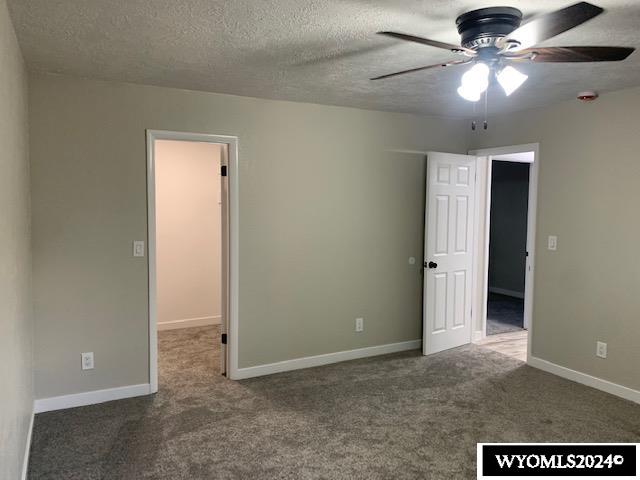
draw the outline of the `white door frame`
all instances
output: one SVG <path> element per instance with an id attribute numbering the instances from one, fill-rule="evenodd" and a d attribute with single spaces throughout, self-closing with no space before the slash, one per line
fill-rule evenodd
<path id="1" fill-rule="evenodd" d="M 528 331 L 527 363 L 531 356 L 532 335 L 533 327 L 533 303 L 535 268 L 535 251 L 539 158 L 539 143 L 531 143 L 511 146 L 487 148 L 470 151 L 469 154 L 487 158 L 487 167 L 484 180 L 480 174 L 478 180 L 484 182 L 486 186 L 485 215 L 476 215 L 477 226 L 476 232 L 480 231 L 480 225 L 484 223 L 484 246 L 483 251 L 478 251 L 478 241 L 475 242 L 476 251 L 475 266 L 483 269 L 483 288 L 474 288 L 474 305 L 478 305 L 478 301 L 482 300 L 480 313 L 482 321 L 481 339 L 486 336 L 487 303 L 488 295 L 489 245 L 491 186 L 492 156 L 530 152 L 534 152 L 534 159 L 530 166 L 527 221 L 527 243 L 526 248 L 528 253 L 525 268 L 524 324 Z M 477 189 L 476 205 L 480 204 L 480 188 Z"/>
<path id="2" fill-rule="evenodd" d="M 146 133 L 147 139 L 147 199 L 148 255 L 149 349 L 149 373 L 150 393 L 157 393 L 158 387 L 157 306 L 156 249 L 155 149 L 155 140 L 174 140 L 226 144 L 228 148 L 228 165 L 227 169 L 228 181 L 229 244 L 228 259 L 229 263 L 228 294 L 229 313 L 227 339 L 227 368 L 229 379 L 237 378 L 238 364 L 238 333 L 239 275 L 239 196 L 238 141 L 238 137 L 185 132 L 154 130 L 147 129 Z"/>

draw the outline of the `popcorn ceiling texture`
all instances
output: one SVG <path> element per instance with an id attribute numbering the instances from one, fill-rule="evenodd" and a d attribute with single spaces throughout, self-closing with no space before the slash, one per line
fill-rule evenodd
<path id="1" fill-rule="evenodd" d="M 437 63 L 453 57 L 447 51 L 405 43 L 375 36 L 375 31 L 391 29 L 451 42 L 460 41 L 454 23 L 456 16 L 471 9 L 504 3 L 520 8 L 528 15 L 550 11 L 573 2 L 552 0 L 511 0 L 506 2 L 481 0 L 368 0 L 184 0 L 100 0 L 8 0 L 25 58 L 30 69 L 94 78 L 267 98 L 425 114 L 465 117 L 473 116 L 473 105 L 457 97 L 455 87 L 463 70 L 454 68 L 419 73 L 372 83 L 370 77 L 408 68 Z M 539 107 L 574 98 L 577 92 L 588 88 L 603 92 L 640 85 L 640 54 L 635 53 L 626 61 L 618 64 L 580 65 L 527 65 L 520 67 L 531 77 L 524 87 L 507 100 L 495 85 L 490 92 L 490 113 Z M 635 0 L 595 0 L 609 11 L 588 23 L 551 40 L 548 45 L 609 45 L 640 46 L 640 3 Z"/>

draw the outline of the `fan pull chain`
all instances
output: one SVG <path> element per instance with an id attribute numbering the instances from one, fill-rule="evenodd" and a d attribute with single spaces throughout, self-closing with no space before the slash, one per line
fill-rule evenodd
<path id="1" fill-rule="evenodd" d="M 484 93 L 484 112 L 483 129 L 488 130 L 488 88 Z M 473 102 L 473 115 L 474 119 L 471 123 L 471 130 L 474 131 L 477 129 L 477 124 L 476 119 L 478 115 L 477 110 L 477 102 Z"/>
<path id="2" fill-rule="evenodd" d="M 471 127 L 472 131 L 475 131 L 476 129 L 476 121 L 475 119 L 477 115 L 477 104 L 475 101 L 473 104 L 473 116 L 474 120 L 472 122 Z"/>
<path id="3" fill-rule="evenodd" d="M 484 93 L 484 118 L 483 129 L 486 130 L 488 129 L 488 95 L 489 89 L 487 88 Z"/>

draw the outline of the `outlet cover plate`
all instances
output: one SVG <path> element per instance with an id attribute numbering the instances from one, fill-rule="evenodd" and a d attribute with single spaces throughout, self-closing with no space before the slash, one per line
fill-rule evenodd
<path id="1" fill-rule="evenodd" d="M 81 362 L 82 370 L 89 370 L 94 368 L 94 356 L 93 352 L 85 352 L 81 354 Z"/>

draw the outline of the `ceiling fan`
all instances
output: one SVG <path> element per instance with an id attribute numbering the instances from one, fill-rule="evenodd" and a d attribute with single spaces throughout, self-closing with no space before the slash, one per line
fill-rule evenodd
<path id="1" fill-rule="evenodd" d="M 511 65 L 526 62 L 543 63 L 556 62 L 587 62 L 620 61 L 625 59 L 636 49 L 629 47 L 590 46 L 562 47 L 535 47 L 539 43 L 578 26 L 604 12 L 604 9 L 586 2 L 580 2 L 568 7 L 535 17 L 521 26 L 523 12 L 513 7 L 492 7 L 479 9 L 460 15 L 456 20 L 457 29 L 461 37 L 461 46 L 392 31 L 377 32 L 381 35 L 448 50 L 465 58 L 427 66 L 419 67 L 376 77 L 370 80 L 379 80 L 433 68 L 472 64 L 471 68 L 463 74 L 458 94 L 470 102 L 478 102 L 494 76 L 508 97 L 529 78 Z"/>

